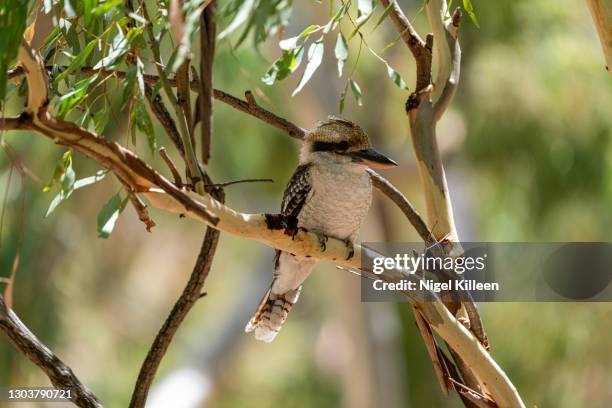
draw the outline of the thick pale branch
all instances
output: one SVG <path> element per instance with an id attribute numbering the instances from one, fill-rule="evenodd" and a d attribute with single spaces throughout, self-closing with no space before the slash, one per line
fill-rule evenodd
<path id="1" fill-rule="evenodd" d="M 612 3 L 608 0 L 587 0 L 588 5 L 597 30 L 607 66 L 606 67 L 608 71 L 612 73 Z"/>
<path id="2" fill-rule="evenodd" d="M 458 39 L 458 29 L 460 24 L 461 14 L 460 7 L 457 8 L 452 16 L 448 17 L 448 10 L 446 0 L 431 0 L 426 3 L 426 8 L 428 19 L 436 39 L 435 44 L 437 59 L 437 72 L 431 97 L 434 104 L 434 118 L 437 122 L 452 100 L 458 84 L 460 72 L 461 51 Z"/>
<path id="3" fill-rule="evenodd" d="M 61 360 L 46 346 L 25 326 L 14 312 L 7 307 L 1 294 L 0 296 L 0 328 L 8 337 L 15 347 L 31 360 L 35 364 L 43 370 L 53 385 L 58 388 L 65 388 L 70 389 L 74 397 L 73 402 L 81 407 L 88 407 L 97 408 L 102 407 L 102 404 L 94 394 L 84 385 L 80 381 L 69 367 Z"/>

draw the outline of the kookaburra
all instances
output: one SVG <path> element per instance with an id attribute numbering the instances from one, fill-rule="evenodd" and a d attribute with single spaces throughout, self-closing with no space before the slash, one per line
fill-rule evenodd
<path id="1" fill-rule="evenodd" d="M 306 134 L 301 148 L 299 164 L 285 189 L 281 207 L 281 214 L 297 227 L 316 233 L 321 237 L 332 237 L 344 240 L 351 249 L 360 227 L 370 207 L 372 195 L 372 184 L 367 168 L 383 168 L 396 166 L 395 162 L 372 149 L 367 135 L 357 124 L 331 116 L 327 121 L 318 123 L 315 129 Z M 279 331 L 293 305 L 297 302 L 303 283 L 316 264 L 315 260 L 276 250 L 273 281 L 246 327 L 245 332 L 255 331 L 255 339 L 271 343 Z"/>

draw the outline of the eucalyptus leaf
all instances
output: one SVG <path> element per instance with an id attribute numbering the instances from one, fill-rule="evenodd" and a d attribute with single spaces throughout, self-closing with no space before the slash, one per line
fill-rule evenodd
<path id="1" fill-rule="evenodd" d="M 300 45 L 300 47 L 283 52 L 282 56 L 273 63 L 261 80 L 268 85 L 273 85 L 275 81 L 280 81 L 284 79 L 298 68 L 301 63 L 304 47 Z"/>
<path id="2" fill-rule="evenodd" d="M 94 65 L 93 69 L 109 68 L 114 67 L 127 52 L 129 44 L 127 40 L 122 31 L 121 27 L 117 26 L 117 33 L 113 39 L 110 45 L 107 55 Z"/>
<path id="3" fill-rule="evenodd" d="M 121 212 L 123 211 L 127 202 L 128 198 L 122 199 L 120 194 L 116 193 L 102 208 L 97 217 L 97 227 L 98 237 L 105 239 L 109 237 L 113 230 Z"/>
<path id="4" fill-rule="evenodd" d="M 463 0 L 463 7 L 473 23 L 476 27 L 480 28 L 480 26 L 475 13 L 471 0 Z"/>
<path id="5" fill-rule="evenodd" d="M 87 58 L 91 53 L 94 49 L 98 42 L 98 40 L 93 40 L 88 43 L 81 53 L 79 53 L 67 67 L 60 74 L 55 77 L 55 82 L 58 83 L 72 73 L 78 69 L 84 66 L 85 62 Z"/>
<path id="6" fill-rule="evenodd" d="M 358 106 L 362 106 L 362 92 L 357 82 L 351 79 L 350 81 L 349 81 L 352 92 L 355 98 L 358 105 Z"/>
<path id="7" fill-rule="evenodd" d="M 279 47 L 284 50 L 290 50 L 296 48 L 298 40 L 308 37 L 311 33 L 320 28 L 320 25 L 311 25 L 305 29 L 297 36 L 286 39 L 279 42 Z"/>
<path id="8" fill-rule="evenodd" d="M 337 59 L 337 64 L 339 77 L 341 77 L 343 72 L 343 68 L 348 57 L 349 53 L 348 44 L 342 33 L 340 32 L 337 37 L 336 45 L 334 50 L 336 59 Z"/>
<path id="9" fill-rule="evenodd" d="M 388 16 L 393 10 L 395 3 L 396 0 L 390 0 L 389 4 L 385 9 L 379 18 L 372 31 L 376 30 L 380 25 Z"/>
<path id="10" fill-rule="evenodd" d="M 397 72 L 387 63 L 386 64 L 387 72 L 389 77 L 399 88 L 404 89 L 408 89 L 408 88 L 405 82 Z"/>
<path id="11" fill-rule="evenodd" d="M 245 0 L 237 12 L 235 17 L 226 29 L 221 32 L 218 36 L 218 41 L 228 36 L 234 32 L 238 28 L 247 21 L 253 10 L 255 4 L 255 0 Z"/>
<path id="12" fill-rule="evenodd" d="M 376 2 L 375 0 L 358 0 L 358 6 L 359 16 L 364 18 L 370 16 L 375 8 Z"/>
<path id="13" fill-rule="evenodd" d="M 21 43 L 26 26 L 27 11 L 28 7 L 22 1 L 16 0 L 2 0 L 0 3 L 0 94 L 0 107 L 2 106 L 6 95 L 7 71 L 17 56 L 20 42 Z"/>
<path id="14" fill-rule="evenodd" d="M 307 64 L 305 70 L 301 79 L 298 85 L 291 95 L 294 96 L 301 91 L 306 84 L 311 78 L 320 65 L 321 64 L 324 52 L 324 46 L 323 39 L 321 38 L 309 46 L 307 58 Z"/>

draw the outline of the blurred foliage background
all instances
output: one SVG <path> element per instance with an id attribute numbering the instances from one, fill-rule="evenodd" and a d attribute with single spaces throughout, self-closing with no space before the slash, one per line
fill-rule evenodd
<path id="1" fill-rule="evenodd" d="M 462 79 L 457 96 L 438 127 L 461 239 L 465 241 L 609 241 L 612 224 L 612 114 L 612 85 L 586 3 L 542 0 L 502 2 L 473 0 L 480 29 L 465 18 L 461 31 L 463 55 Z M 359 302 L 359 279 L 329 265 L 320 265 L 309 281 L 286 326 L 273 344 L 258 343 L 242 330 L 271 278 L 273 250 L 255 243 L 223 235 L 206 288 L 207 293 L 184 323 L 161 366 L 150 400 L 151 407 L 389 407 L 462 406 L 456 397 L 443 398 L 410 311 L 406 304 L 366 304 Z M 157 227 L 149 235 L 128 205 L 109 239 L 97 239 L 96 218 L 101 207 L 121 186 L 112 177 L 77 191 L 48 218 L 44 215 L 54 194 L 41 192 L 63 150 L 44 138 L 24 132 L 3 133 L 3 138 L 42 182 L 21 178 L 4 153 L 0 154 L 0 191 L 4 200 L 0 253 L 0 277 L 10 277 L 16 254 L 21 252 L 14 287 L 14 308 L 26 324 L 69 365 L 110 407 L 126 406 L 141 363 L 152 340 L 189 276 L 204 232 L 201 224 L 153 210 Z M 530 407 L 608 407 L 612 399 L 611 306 L 607 304 L 505 303 L 480 306 L 495 358 L 506 371 Z M 327 41 L 322 65 L 301 93 L 290 96 L 300 78 L 296 74 L 270 88 L 259 80 L 279 55 L 278 40 L 296 35 L 312 23 L 327 23 L 328 3 L 295 2 L 287 32 L 274 35 L 257 50 L 248 43 L 234 49 L 235 35 L 219 41 L 214 68 L 215 86 L 240 97 L 246 89 L 253 89 L 261 105 L 305 127 L 336 112 L 346 79 L 338 79 L 333 41 Z M 273 177 L 274 184 L 243 184 L 227 188 L 229 206 L 245 212 L 274 211 L 279 207 L 282 191 L 297 162 L 297 143 L 262 122 L 216 102 L 211 176 L 217 182 L 256 177 Z M 361 124 L 370 134 L 375 145 L 401 163 L 399 168 L 384 173 L 424 212 L 424 208 L 403 106 L 408 93 L 389 80 L 384 65 L 364 50 L 353 76 L 361 85 L 363 107 L 347 96 L 344 116 Z M 363 240 L 416 241 L 417 236 L 395 207 L 377 196 L 361 235 Z M 0 335 L 0 385 L 48 385 L 45 376 Z M 364 26 L 369 46 L 381 54 L 411 87 L 415 62 L 401 41 L 381 52 L 397 35 L 387 20 L 373 32 Z M 127 115 L 115 105 L 105 136 L 126 142 Z M 400 1 L 422 34 L 428 29 L 419 1 Z M 79 178 L 99 171 L 99 167 L 75 153 L 73 166 Z M 157 156 L 153 157 L 143 137 L 134 147 L 161 172 L 168 173 Z M 358 40 L 351 40 L 348 68 L 358 55 Z M 6 105 L 7 115 L 21 110 L 20 100 Z M 160 128 L 156 128 L 158 144 L 170 146 Z"/>

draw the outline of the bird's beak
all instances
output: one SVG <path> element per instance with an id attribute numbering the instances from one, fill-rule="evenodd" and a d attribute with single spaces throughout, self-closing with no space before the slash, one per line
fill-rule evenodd
<path id="1" fill-rule="evenodd" d="M 394 167 L 399 166 L 396 162 L 373 149 L 365 149 L 356 151 L 348 152 L 344 154 L 350 157 L 356 162 L 360 162 L 365 164 L 369 167 L 374 169 L 378 169 Z"/>

